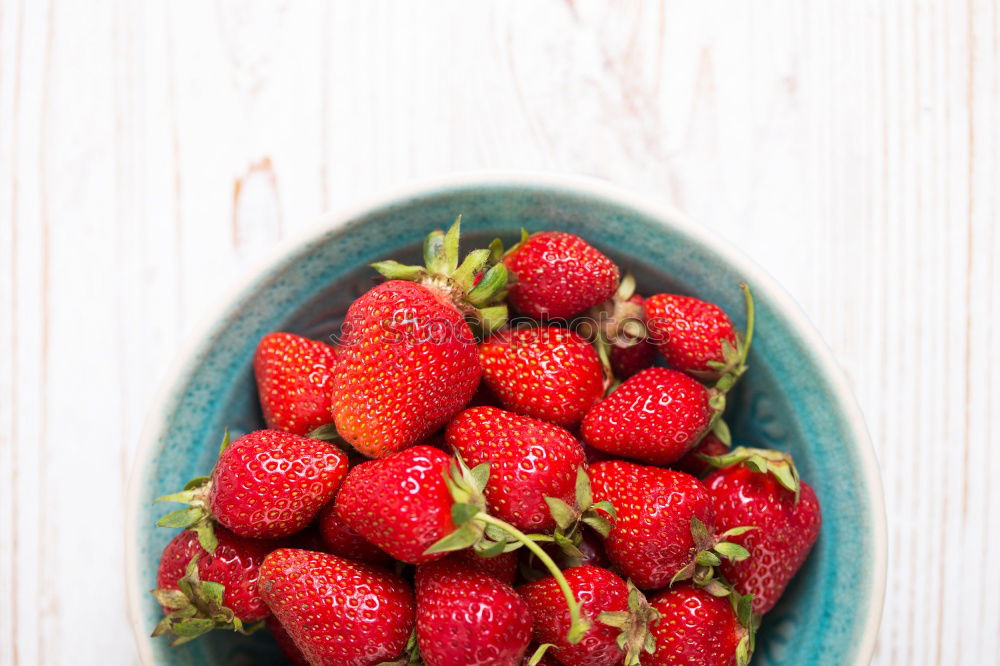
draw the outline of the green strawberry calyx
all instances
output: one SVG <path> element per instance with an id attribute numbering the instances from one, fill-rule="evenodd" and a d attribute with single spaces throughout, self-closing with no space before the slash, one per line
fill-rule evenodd
<path id="1" fill-rule="evenodd" d="M 553 534 L 553 541 L 570 558 L 581 561 L 585 557 L 578 547 L 582 540 L 584 526 L 588 526 L 597 532 L 604 538 L 608 537 L 612 528 L 612 521 L 616 519 L 616 510 L 611 502 L 605 501 L 594 503 L 593 499 L 590 480 L 583 466 L 578 468 L 575 489 L 575 506 L 571 506 L 562 499 L 550 497 L 544 498 L 557 527 Z"/>
<path id="2" fill-rule="evenodd" d="M 727 393 L 736 382 L 745 372 L 747 368 L 747 359 L 753 336 L 755 321 L 755 309 L 753 297 L 749 286 L 745 283 L 741 283 L 740 288 L 743 292 L 746 311 L 746 323 L 745 332 L 735 332 L 736 344 L 735 348 L 726 340 L 722 340 L 723 361 L 711 361 L 707 364 L 719 375 L 714 388 L 721 393 Z"/>
<path id="3" fill-rule="evenodd" d="M 448 231 L 435 230 L 426 237 L 423 246 L 424 266 L 405 265 L 393 260 L 374 262 L 371 266 L 382 275 L 391 280 L 413 281 L 445 295 L 454 306 L 461 312 L 485 335 L 501 327 L 507 321 L 507 306 L 502 302 L 506 295 L 508 272 L 502 261 L 503 249 L 499 239 L 494 240 L 487 249 L 475 249 L 459 264 L 459 243 L 461 220 L 460 214 Z"/>
<path id="4" fill-rule="evenodd" d="M 170 494 L 157 498 L 153 503 L 168 502 L 187 504 L 187 508 L 174 511 L 165 515 L 156 522 L 157 526 L 169 528 L 181 528 L 195 530 L 199 543 L 210 555 L 214 555 L 219 542 L 214 532 L 213 516 L 209 507 L 209 499 L 213 482 L 210 477 L 198 477 L 189 481 L 180 492 Z M 230 445 L 231 439 L 228 429 L 226 428 L 219 452 L 220 454 Z"/>
<path id="5" fill-rule="evenodd" d="M 176 646 L 194 639 L 214 629 L 226 629 L 249 634 L 259 629 L 263 621 L 246 628 L 232 610 L 223 604 L 225 589 L 223 585 L 213 582 L 200 580 L 197 565 L 201 554 L 195 554 L 186 567 L 184 576 L 177 581 L 178 588 L 155 589 L 151 592 L 156 599 L 168 612 L 155 628 L 152 638 L 169 633 L 176 637 L 169 645 Z"/>
<path id="6" fill-rule="evenodd" d="M 705 524 L 695 516 L 692 516 L 690 523 L 691 534 L 695 545 L 695 554 L 689 563 L 678 571 L 671 580 L 671 585 L 679 581 L 691 579 L 694 584 L 701 587 L 710 587 L 716 579 L 715 567 L 719 566 L 724 558 L 737 563 L 750 557 L 749 551 L 741 545 L 727 540 L 731 537 L 740 536 L 756 528 L 752 526 L 743 526 L 730 529 L 716 536 L 712 534 Z"/>
<path id="7" fill-rule="evenodd" d="M 781 486 L 795 495 L 795 504 L 799 500 L 801 488 L 800 477 L 791 454 L 774 450 L 753 448 L 740 446 L 723 455 L 717 456 L 698 455 L 713 467 L 720 469 L 742 464 L 757 473 L 772 474 Z"/>
<path id="8" fill-rule="evenodd" d="M 598 622 L 622 630 L 616 640 L 618 645 L 626 654 L 622 666 L 639 666 L 642 653 L 653 654 L 656 648 L 655 638 L 649 628 L 651 623 L 663 617 L 657 610 L 651 607 L 646 598 L 629 580 L 628 611 L 604 612 L 598 615 Z"/>
<path id="9" fill-rule="evenodd" d="M 562 572 L 549 555 L 538 545 L 537 541 L 553 541 L 552 537 L 545 535 L 527 535 L 508 523 L 487 513 L 484 491 L 490 476 L 489 463 L 483 463 L 470 469 L 457 454 L 445 475 L 445 481 L 454 501 L 450 514 L 457 529 L 425 550 L 426 554 L 449 552 L 470 548 L 481 557 L 490 558 L 523 547 L 527 547 L 554 577 L 566 601 L 570 617 L 570 628 L 567 634 L 567 641 L 572 644 L 578 643 L 590 628 L 588 620 L 582 616 L 580 606 Z"/>

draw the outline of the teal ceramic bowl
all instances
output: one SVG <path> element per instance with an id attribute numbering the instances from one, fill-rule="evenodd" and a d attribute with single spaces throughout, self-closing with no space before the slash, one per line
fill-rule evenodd
<path id="1" fill-rule="evenodd" d="M 594 180 L 526 174 L 492 174 L 460 177 L 408 189 L 347 213 L 325 218 L 316 230 L 284 246 L 264 267 L 248 276 L 182 354 L 149 415 L 130 488 L 127 545 L 130 614 L 144 665 L 282 664 L 266 632 L 248 639 L 218 632 L 177 649 L 147 637 L 161 613 L 148 591 L 154 587 L 159 554 L 174 532 L 153 525 L 166 508 L 151 501 L 210 471 L 224 427 L 239 435 L 263 426 L 250 365 L 256 343 L 267 332 L 282 330 L 318 337 L 335 330 L 349 303 L 374 283 L 368 263 L 383 258 L 416 259 L 423 235 L 463 214 L 463 248 L 496 236 L 514 239 L 522 225 L 530 230 L 557 229 L 578 233 L 637 275 L 641 293 L 680 291 L 714 302 L 733 314 L 744 311 L 737 283 L 748 281 L 757 300 L 757 327 L 748 371 L 726 415 L 738 442 L 793 452 L 803 478 L 815 488 L 823 507 L 823 530 L 809 559 L 778 606 L 765 618 L 753 664 L 775 666 L 868 664 L 873 650 L 883 604 L 886 558 L 884 506 L 877 464 L 860 412 L 827 348 L 789 296 L 765 273 L 725 242 L 671 210 Z"/>

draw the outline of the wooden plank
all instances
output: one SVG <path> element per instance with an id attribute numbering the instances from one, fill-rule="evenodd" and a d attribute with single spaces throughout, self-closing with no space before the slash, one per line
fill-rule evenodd
<path id="1" fill-rule="evenodd" d="M 340 207 L 411 178 L 454 170 L 509 166 L 594 174 L 674 203 L 735 242 L 785 284 L 826 338 L 857 393 L 883 462 L 893 564 L 876 663 L 894 664 L 987 663 L 1000 647 L 994 627 L 1000 622 L 999 572 L 980 565 L 1000 544 L 988 527 L 1000 516 L 1000 456 L 991 450 L 990 417 L 1000 411 L 991 371 L 1000 362 L 1000 280 L 992 259 L 1000 249 L 999 20 L 995 2 L 845 3 L 605 2 L 257 2 L 84 3 L 0 0 L 0 342 L 5 352 L 0 367 L 0 664 L 128 663 L 135 658 L 123 612 L 120 544 L 99 539 L 79 508 L 82 501 L 108 508 L 107 530 L 121 531 L 123 492 L 145 410 L 179 343 L 228 286 L 278 240 L 308 226 L 322 210 Z M 80 583 L 86 571 L 103 572 L 100 594 Z"/>

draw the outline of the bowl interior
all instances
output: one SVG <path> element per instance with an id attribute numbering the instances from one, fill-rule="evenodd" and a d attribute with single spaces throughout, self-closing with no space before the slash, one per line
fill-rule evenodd
<path id="1" fill-rule="evenodd" d="M 283 664 L 265 631 L 249 639 L 216 632 L 180 648 L 168 649 L 165 640 L 146 639 L 161 612 L 147 591 L 154 587 L 159 552 L 174 533 L 153 525 L 170 507 L 150 504 L 154 498 L 180 488 L 186 480 L 210 471 L 224 427 L 238 435 L 263 427 L 250 366 L 256 343 L 267 332 L 283 330 L 320 338 L 335 333 L 349 303 L 375 283 L 367 263 L 384 258 L 417 259 L 423 235 L 463 214 L 463 250 L 483 245 L 496 235 L 511 243 L 521 229 L 563 229 L 583 236 L 637 276 L 641 294 L 675 290 L 716 302 L 742 323 L 743 306 L 738 283 L 749 280 L 757 300 L 757 327 L 748 372 L 730 402 L 727 418 L 739 443 L 791 451 L 805 480 L 815 488 L 823 508 L 823 530 L 812 554 L 779 605 L 763 621 L 755 665 L 846 664 L 868 659 L 867 637 L 881 609 L 880 564 L 871 554 L 881 551 L 880 506 L 874 506 L 868 443 L 849 405 L 843 403 L 819 353 L 769 279 L 742 259 L 735 266 L 730 255 L 684 226 L 603 195 L 550 185 L 475 183 L 431 190 L 371 209 L 297 246 L 256 278 L 225 309 L 184 365 L 148 424 L 144 455 L 134 475 L 133 578 L 130 583 L 136 629 L 146 661 L 157 664 Z"/>

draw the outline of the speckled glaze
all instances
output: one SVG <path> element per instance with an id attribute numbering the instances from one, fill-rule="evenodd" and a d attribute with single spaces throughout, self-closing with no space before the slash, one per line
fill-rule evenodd
<path id="1" fill-rule="evenodd" d="M 272 640 L 264 634 L 249 639 L 217 633 L 171 651 L 163 640 L 148 639 L 160 611 L 148 591 L 154 587 L 158 555 L 174 532 L 153 525 L 165 508 L 150 503 L 156 497 L 179 488 L 187 479 L 209 472 L 224 426 L 239 435 L 262 427 L 251 368 L 255 347 L 261 336 L 279 329 L 318 338 L 334 333 L 350 302 L 374 284 L 368 263 L 382 258 L 417 261 L 422 237 L 434 227 L 445 227 L 461 212 L 468 247 L 498 235 L 512 243 L 520 228 L 565 230 L 579 234 L 637 276 L 640 294 L 672 290 L 718 303 L 742 325 L 742 299 L 737 284 L 744 279 L 755 289 L 757 323 L 749 371 L 732 396 L 727 417 L 740 443 L 789 451 L 821 500 L 824 516 L 821 534 L 811 556 L 777 607 L 767 617 L 759 637 L 754 665 L 865 664 L 870 660 L 883 603 L 886 549 L 884 507 L 877 466 L 860 413 L 827 349 L 793 302 L 769 276 L 728 245 L 670 209 L 650 203 L 599 181 L 570 177 L 512 174 L 462 176 L 414 187 L 342 215 L 326 218 L 318 230 L 283 246 L 265 266 L 247 278 L 181 356 L 148 417 L 130 487 L 127 551 L 130 612 L 142 660 L 146 665 L 226 664 L 265 665 L 282 663 Z"/>

